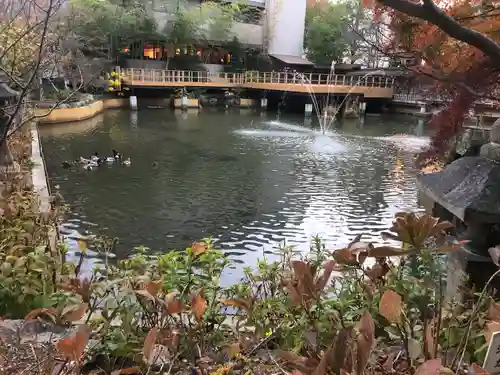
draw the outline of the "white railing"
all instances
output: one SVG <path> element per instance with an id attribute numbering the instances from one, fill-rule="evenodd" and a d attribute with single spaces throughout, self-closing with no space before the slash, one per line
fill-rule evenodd
<path id="1" fill-rule="evenodd" d="M 399 101 L 409 103 L 443 102 L 447 100 L 439 95 L 435 94 L 418 94 L 414 93 L 406 94 L 400 93 L 396 93 L 392 96 L 394 101 Z"/>
<path id="2" fill-rule="evenodd" d="M 373 87 L 392 88 L 394 84 L 394 78 L 382 76 L 367 76 L 363 77 L 357 76 L 338 75 L 311 73 L 302 74 L 298 73 L 278 72 L 256 72 L 234 73 L 213 73 L 202 71 L 165 70 L 151 69 L 137 69 L 130 68 L 126 69 L 122 69 L 123 78 L 133 81 L 168 83 L 218 83 L 239 85 L 255 83 L 299 85 L 307 84 L 318 85 L 332 85 Z"/>

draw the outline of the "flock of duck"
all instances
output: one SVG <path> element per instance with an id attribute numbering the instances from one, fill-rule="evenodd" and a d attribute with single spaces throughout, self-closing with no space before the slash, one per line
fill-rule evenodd
<path id="1" fill-rule="evenodd" d="M 116 162 L 128 166 L 132 164 L 130 158 L 123 160 L 121 154 L 116 151 L 117 150 L 112 150 L 113 156 L 104 157 L 100 157 L 97 152 L 89 158 L 85 158 L 81 157 L 77 160 L 73 161 L 65 161 L 61 164 L 63 168 L 70 168 L 74 166 L 81 166 L 85 170 L 91 171 L 95 168 L 100 166 L 106 163 L 109 164 Z"/>

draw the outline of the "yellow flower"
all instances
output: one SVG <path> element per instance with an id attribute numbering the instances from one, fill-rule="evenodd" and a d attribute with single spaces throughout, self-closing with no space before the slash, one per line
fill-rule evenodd
<path id="1" fill-rule="evenodd" d="M 272 332 L 270 328 L 265 332 L 265 336 L 268 337 L 272 335 Z"/>

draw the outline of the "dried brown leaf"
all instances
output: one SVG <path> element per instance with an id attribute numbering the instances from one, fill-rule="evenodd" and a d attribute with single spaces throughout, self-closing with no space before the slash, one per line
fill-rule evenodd
<path id="1" fill-rule="evenodd" d="M 162 290 L 163 286 L 163 280 L 160 280 L 156 281 L 152 281 L 146 284 L 145 289 L 148 293 L 154 297 L 155 296 Z"/>
<path id="2" fill-rule="evenodd" d="M 26 321 L 35 319 L 44 315 L 51 315 L 53 316 L 57 315 L 57 310 L 52 308 L 38 308 L 31 311 L 25 316 L 24 320 Z"/>
<path id="3" fill-rule="evenodd" d="M 131 368 L 127 368 L 113 371 L 112 373 L 111 371 L 111 375 L 131 375 L 140 374 L 141 371 L 139 367 L 129 367 Z"/>
<path id="4" fill-rule="evenodd" d="M 316 269 L 310 264 L 306 262 L 297 260 L 292 262 L 292 266 L 294 271 L 295 279 L 299 282 L 301 294 L 306 296 L 309 298 L 315 298 L 316 294 L 316 290 L 314 282 L 314 277 L 316 273 Z"/>
<path id="5" fill-rule="evenodd" d="M 300 292 L 298 289 L 298 283 L 294 280 L 287 280 L 283 282 L 285 283 L 284 284 L 289 293 L 291 301 L 292 306 L 296 306 L 300 305 L 302 301 L 302 297 Z"/>
<path id="6" fill-rule="evenodd" d="M 145 339 L 143 347 L 143 353 L 144 359 L 147 364 L 151 363 L 154 346 L 155 345 L 158 333 L 158 328 L 154 327 L 149 332 Z"/>
<path id="7" fill-rule="evenodd" d="M 432 360 L 428 360 L 418 367 L 414 375 L 440 375 L 441 367 L 441 359 L 430 359 Z"/>
<path id="8" fill-rule="evenodd" d="M 64 309 L 61 316 L 63 320 L 71 323 L 74 322 L 81 320 L 84 316 L 88 308 L 88 303 L 79 303 L 81 304 L 72 305 L 65 308 Z"/>
<path id="9" fill-rule="evenodd" d="M 200 322 L 202 321 L 203 315 L 207 307 L 207 303 L 204 297 L 204 293 L 203 289 L 201 289 L 198 294 L 191 298 L 191 310 L 197 321 Z"/>
<path id="10" fill-rule="evenodd" d="M 379 258 L 383 258 L 397 256 L 402 256 L 407 255 L 413 251 L 411 250 L 405 250 L 401 248 L 397 248 L 389 246 L 381 246 L 377 247 L 371 248 L 367 255 L 370 257 Z"/>
<path id="11" fill-rule="evenodd" d="M 240 343 L 239 342 L 235 342 L 235 343 L 230 344 L 225 347 L 225 352 L 230 360 L 234 359 L 241 351 Z"/>
<path id="12" fill-rule="evenodd" d="M 145 289 L 143 290 L 139 290 L 135 291 L 136 294 L 146 298 L 147 299 L 153 301 L 155 301 L 155 297 L 150 293 L 146 290 Z"/>
<path id="13" fill-rule="evenodd" d="M 173 314 L 178 314 L 183 312 L 186 311 L 186 307 L 183 301 L 179 299 L 176 298 L 178 294 L 178 292 L 171 292 L 166 295 L 164 301 L 165 310 L 168 314 L 172 315 Z"/>
<path id="14" fill-rule="evenodd" d="M 500 323 L 498 322 L 488 322 L 486 325 L 484 333 L 485 338 L 487 343 L 489 344 L 491 340 L 492 335 L 496 332 L 500 331 Z"/>
<path id="15" fill-rule="evenodd" d="M 362 374 L 367 365 L 370 354 L 375 344 L 375 324 L 371 315 L 367 310 L 357 324 L 357 326 L 359 333 L 357 339 L 357 353 L 356 368 L 357 374 Z"/>
<path id="16" fill-rule="evenodd" d="M 316 291 L 319 292 L 323 291 L 327 284 L 329 280 L 332 273 L 336 266 L 336 262 L 332 260 L 331 260 L 327 262 L 326 262 L 324 266 L 323 273 L 318 279 L 316 282 Z"/>
<path id="17" fill-rule="evenodd" d="M 436 249 L 436 252 L 441 253 L 446 253 L 453 252 L 461 248 L 465 245 L 471 241 L 467 240 L 463 240 L 453 244 L 449 245 L 445 245 L 440 247 Z"/>
<path id="18" fill-rule="evenodd" d="M 223 299 L 220 301 L 222 305 L 234 307 L 247 311 L 245 312 L 249 312 L 251 309 L 251 302 L 247 300 L 241 299 Z"/>
<path id="19" fill-rule="evenodd" d="M 380 300 L 379 307 L 379 312 L 388 322 L 393 323 L 398 323 L 401 321 L 402 305 L 402 299 L 400 295 L 393 291 L 389 290 L 382 295 Z"/>
<path id="20" fill-rule="evenodd" d="M 495 302 L 491 297 L 489 300 L 489 303 L 488 312 L 487 316 L 489 320 L 497 322 L 500 322 L 500 304 Z"/>
<path id="21" fill-rule="evenodd" d="M 293 352 L 280 350 L 275 351 L 276 356 L 285 362 L 291 367 L 298 370 L 307 375 L 312 374 L 318 366 L 319 362 L 313 358 L 309 358 L 300 356 Z"/>
<path id="22" fill-rule="evenodd" d="M 333 348 L 324 354 L 328 359 L 328 366 L 332 369 L 334 373 L 339 373 L 340 369 L 344 369 L 344 367 L 346 360 L 350 354 L 347 352 L 351 349 L 352 332 L 352 328 L 343 328 L 338 334 L 335 339 L 333 344 Z"/>

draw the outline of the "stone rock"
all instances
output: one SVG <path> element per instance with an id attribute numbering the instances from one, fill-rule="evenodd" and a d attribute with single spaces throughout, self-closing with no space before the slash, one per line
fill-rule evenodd
<path id="1" fill-rule="evenodd" d="M 480 151 L 480 156 L 487 158 L 491 160 L 496 160 L 496 161 L 500 160 L 500 144 L 498 143 L 489 142 L 489 143 L 482 145 Z"/>
<path id="2" fill-rule="evenodd" d="M 493 124 L 490 131 L 489 141 L 495 143 L 500 144 L 500 118 L 499 117 Z"/>
<path id="3" fill-rule="evenodd" d="M 73 329 L 57 326 L 53 324 L 40 321 L 35 319 L 27 321 L 21 320 L 4 320 L 0 321 L 0 341 L 5 345 L 10 345 L 21 344 L 27 342 L 33 342 L 44 343 L 55 342 L 73 333 Z"/>
<path id="4" fill-rule="evenodd" d="M 500 223 L 500 181 L 498 177 L 500 173 L 500 163 L 483 157 L 462 157 L 448 165 L 442 170 L 436 173 L 424 174 L 419 177 L 417 183 L 420 190 L 438 204 L 466 223 L 472 216 L 475 220 Z"/>

